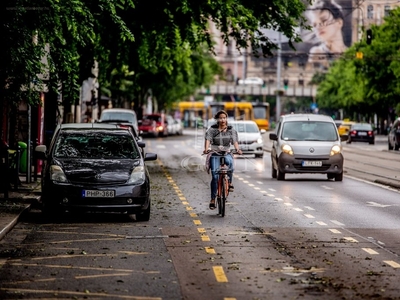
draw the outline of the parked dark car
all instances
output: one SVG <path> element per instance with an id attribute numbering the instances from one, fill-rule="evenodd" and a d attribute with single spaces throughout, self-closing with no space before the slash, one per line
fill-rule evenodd
<path id="1" fill-rule="evenodd" d="M 351 125 L 348 135 L 349 135 L 347 142 L 347 143 L 358 142 L 367 142 L 370 144 L 375 144 L 375 136 L 374 131 L 371 124 L 365 123 L 356 123 Z"/>
<path id="2" fill-rule="evenodd" d="M 139 127 L 137 117 L 135 111 L 129 109 L 115 108 L 111 108 L 109 109 L 104 109 L 101 114 L 100 118 L 97 122 L 101 123 L 116 124 L 123 128 L 127 128 L 131 129 L 137 141 L 141 140 Z"/>
<path id="3" fill-rule="evenodd" d="M 157 160 L 157 154 L 147 153 L 143 156 L 138 143 L 144 148 L 144 142 L 137 142 L 130 130 L 120 128 L 116 125 L 97 123 L 86 123 L 82 124 L 62 124 L 57 127 L 48 150 L 45 145 L 40 145 L 35 148 L 36 156 L 44 161 L 42 172 L 42 187 L 41 201 L 43 213 L 50 215 L 65 212 L 84 211 L 89 212 L 93 211 L 122 212 L 136 215 L 136 220 L 148 221 L 150 217 L 151 200 L 150 195 L 150 183 L 149 174 L 144 161 Z"/>
<path id="4" fill-rule="evenodd" d="M 388 149 L 391 150 L 399 150 L 400 146 L 400 118 L 397 118 L 394 122 L 392 126 L 390 128 L 388 134 Z"/>

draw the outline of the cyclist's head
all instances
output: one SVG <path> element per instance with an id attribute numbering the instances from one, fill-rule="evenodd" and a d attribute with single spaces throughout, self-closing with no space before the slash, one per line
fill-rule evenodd
<path id="1" fill-rule="evenodd" d="M 220 118 L 226 118 L 227 120 L 228 116 L 228 113 L 226 111 L 222 110 L 219 111 L 215 114 L 214 119 L 218 122 Z"/>

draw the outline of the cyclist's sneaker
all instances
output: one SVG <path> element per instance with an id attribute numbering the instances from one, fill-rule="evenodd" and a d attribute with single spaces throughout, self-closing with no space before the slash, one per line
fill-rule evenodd
<path id="1" fill-rule="evenodd" d="M 231 183 L 229 186 L 229 192 L 234 192 L 234 187 Z"/>
<path id="2" fill-rule="evenodd" d="M 209 208 L 212 210 L 214 210 L 216 207 L 215 201 L 216 200 L 212 199 L 209 204 Z"/>

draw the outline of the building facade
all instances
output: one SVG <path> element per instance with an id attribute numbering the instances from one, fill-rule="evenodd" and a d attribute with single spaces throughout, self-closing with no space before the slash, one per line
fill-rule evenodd
<path id="1" fill-rule="evenodd" d="M 258 77 L 263 79 L 267 86 L 277 86 L 278 67 L 280 72 L 279 86 L 283 87 L 285 82 L 289 87 L 309 86 L 313 77 L 317 73 L 326 72 L 333 61 L 342 55 L 344 51 L 353 44 L 361 40 L 366 30 L 373 24 L 381 24 L 390 11 L 400 6 L 400 2 L 396 0 L 317 0 L 305 10 L 305 16 L 309 22 L 310 30 L 298 30 L 303 42 L 294 45 L 295 49 L 290 48 L 285 37 L 281 37 L 277 32 L 265 31 L 266 35 L 276 43 L 281 45 L 280 54 L 276 51 L 273 57 L 255 57 L 250 50 L 244 50 L 238 51 L 234 42 L 227 45 L 223 43 L 220 33 L 213 24 L 210 31 L 214 34 L 216 44 L 215 48 L 216 58 L 223 67 L 226 75 L 218 81 L 216 85 L 225 85 L 234 84 L 238 78 Z M 320 13 L 324 9 L 329 12 Z M 281 61 L 280 66 L 277 61 Z"/>

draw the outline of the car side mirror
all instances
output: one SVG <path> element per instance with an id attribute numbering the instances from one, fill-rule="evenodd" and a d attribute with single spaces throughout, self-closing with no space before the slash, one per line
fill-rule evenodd
<path id="1" fill-rule="evenodd" d="M 277 134 L 275 133 L 270 133 L 269 137 L 271 141 L 272 140 L 277 141 L 278 139 Z"/>
<path id="2" fill-rule="evenodd" d="M 47 157 L 46 153 L 47 149 L 46 145 L 39 145 L 35 147 L 35 154 L 37 159 L 45 160 Z"/>

